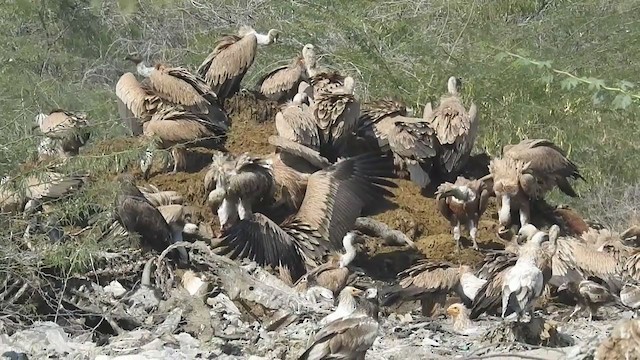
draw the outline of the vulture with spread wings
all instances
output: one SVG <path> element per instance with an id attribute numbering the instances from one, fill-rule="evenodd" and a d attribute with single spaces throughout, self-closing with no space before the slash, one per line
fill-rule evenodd
<path id="1" fill-rule="evenodd" d="M 309 176 L 305 195 L 301 205 L 297 212 L 279 224 L 259 213 L 250 214 L 224 231 L 220 244 L 223 253 L 227 254 L 232 258 L 249 258 L 263 265 L 270 265 L 274 267 L 283 267 L 290 271 L 292 280 L 296 280 L 306 272 L 307 266 L 316 267 L 320 259 L 330 251 L 336 251 L 342 247 L 344 237 L 353 227 L 357 217 L 366 210 L 380 203 L 386 196 L 394 196 L 386 187 L 398 187 L 387 179 L 393 177 L 391 162 L 390 158 L 374 154 L 366 154 L 345 159 L 325 169 L 316 172 Z"/>

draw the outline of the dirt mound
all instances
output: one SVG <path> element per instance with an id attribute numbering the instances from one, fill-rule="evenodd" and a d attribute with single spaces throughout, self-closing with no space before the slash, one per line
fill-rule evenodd
<path id="1" fill-rule="evenodd" d="M 398 207 L 374 217 L 395 228 L 413 235 L 418 250 L 386 245 L 377 239 L 366 243 L 366 254 L 357 259 L 356 264 L 373 272 L 372 276 L 385 278 L 406 268 L 418 258 L 425 257 L 436 260 L 448 260 L 457 263 L 475 264 L 483 258 L 482 254 L 472 249 L 470 240 L 463 238 L 463 249 L 457 253 L 448 221 L 439 213 L 435 200 L 421 195 L 420 189 L 409 181 L 397 180 L 399 187 L 393 190 Z M 164 190 L 173 190 L 183 194 L 186 203 L 192 206 L 196 221 L 203 221 L 211 225 L 213 229 L 217 229 L 217 219 L 207 205 L 203 182 L 207 164 L 210 160 L 212 151 L 207 149 L 198 148 L 190 150 L 190 157 L 195 157 L 197 163 L 191 171 L 174 174 L 161 171 L 160 166 L 154 166 L 149 182 Z M 227 150 L 234 153 L 249 152 L 255 154 L 268 154 L 275 150 L 267 141 L 269 135 L 276 133 L 274 121 L 258 122 L 263 113 L 254 110 L 256 100 L 241 94 L 241 100 L 233 100 L 234 110 L 230 116 L 232 127 L 226 146 Z M 497 231 L 496 210 L 493 202 L 480 222 L 478 242 L 481 248 L 497 248 L 504 245 L 495 235 Z M 106 153 L 124 150 L 140 144 L 137 139 L 127 138 L 117 138 L 92 145 L 91 153 Z M 144 183 L 139 168 L 133 165 L 132 170 L 140 184 Z M 273 110 L 268 110 L 269 115 L 273 114 Z M 273 105 L 265 103 L 265 107 Z"/>

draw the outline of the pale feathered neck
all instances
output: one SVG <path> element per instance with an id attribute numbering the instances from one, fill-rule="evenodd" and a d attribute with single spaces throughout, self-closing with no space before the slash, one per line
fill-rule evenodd
<path id="1" fill-rule="evenodd" d="M 453 76 L 448 79 L 447 89 L 448 87 L 448 93 L 451 95 L 458 95 L 458 80 L 454 77 Z"/>
<path id="2" fill-rule="evenodd" d="M 302 51 L 302 54 L 307 71 L 310 76 L 311 76 L 315 75 L 310 73 L 316 69 L 317 64 L 317 60 L 314 47 L 310 44 L 306 44 Z"/>
<path id="3" fill-rule="evenodd" d="M 452 188 L 449 192 L 452 197 L 456 200 L 463 202 L 475 201 L 476 196 L 475 192 L 473 190 L 466 186 L 462 185 L 463 186 L 456 186 Z"/>
<path id="4" fill-rule="evenodd" d="M 355 259 L 356 253 L 356 249 L 352 242 L 355 238 L 355 234 L 351 233 L 347 233 L 343 238 L 343 245 L 345 249 L 345 253 L 340 256 L 339 266 L 342 268 L 347 266 Z"/>
<path id="5" fill-rule="evenodd" d="M 250 27 L 241 27 L 239 31 L 239 35 L 242 37 L 250 35 L 254 35 L 256 38 L 257 43 L 260 45 L 268 45 L 273 43 L 274 42 L 274 38 L 272 37 L 270 33 L 266 34 L 261 34 L 259 33 L 254 29 Z"/>
<path id="6" fill-rule="evenodd" d="M 149 77 L 155 69 L 156 68 L 146 66 L 144 63 L 145 62 L 139 62 L 136 67 L 138 74 L 144 77 Z"/>
<path id="7" fill-rule="evenodd" d="M 348 94 L 353 94 L 355 89 L 355 81 L 352 77 L 348 76 L 344 79 L 344 83 L 343 88 L 345 93 Z"/>
<path id="8" fill-rule="evenodd" d="M 38 126 L 42 127 L 42 125 L 47 116 L 46 114 L 41 113 L 36 116 L 35 121 Z"/>

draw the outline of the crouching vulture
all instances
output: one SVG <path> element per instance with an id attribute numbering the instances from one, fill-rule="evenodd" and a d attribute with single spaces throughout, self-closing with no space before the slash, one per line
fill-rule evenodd
<path id="1" fill-rule="evenodd" d="M 172 244 L 182 240 L 182 234 L 181 229 L 174 231 L 164 218 L 160 211 L 151 204 L 140 191 L 136 185 L 132 176 L 128 174 L 119 175 L 120 192 L 116 201 L 116 220 L 130 233 L 137 233 L 141 238 L 142 246 L 151 248 L 159 252 L 163 251 Z M 185 248 L 179 247 L 171 251 L 170 255 L 179 265 L 184 266 L 188 264 L 188 254 Z"/>

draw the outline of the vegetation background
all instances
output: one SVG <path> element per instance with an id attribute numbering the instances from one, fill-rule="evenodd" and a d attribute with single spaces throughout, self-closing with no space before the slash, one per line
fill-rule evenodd
<path id="1" fill-rule="evenodd" d="M 0 175 L 10 175 L 18 189 L 22 176 L 42 169 L 23 165 L 35 156 L 37 138 L 32 132 L 35 114 L 57 108 L 86 112 L 93 128 L 91 144 L 126 134 L 118 118 L 114 88 L 121 73 L 135 70 L 123 57 L 134 51 L 148 58 L 195 70 L 223 33 L 234 33 L 240 24 L 249 24 L 261 32 L 275 27 L 283 33 L 277 45 L 260 49 L 255 63 L 245 78 L 245 86 L 252 87 L 259 76 L 274 67 L 289 62 L 307 42 L 315 44 L 322 56 L 320 61 L 357 78 L 357 94 L 363 101 L 389 95 L 405 100 L 420 115 L 425 102 L 437 99 L 446 89 L 446 79 L 453 74 L 464 79 L 464 97 L 477 103 L 480 110 L 480 134 L 476 150 L 499 155 L 502 146 L 526 138 L 547 137 L 561 146 L 578 165 L 588 181 L 577 183 L 582 198 L 571 202 L 589 217 L 620 230 L 635 218 L 640 192 L 637 179 L 640 172 L 638 105 L 640 90 L 636 85 L 640 71 L 640 3 L 634 0 L 607 1 L 597 0 L 349 0 L 244 0 L 240 1 L 170 0 L 5 0 L 0 8 L 0 107 Z M 89 149 L 66 165 L 68 171 L 90 170 L 94 174 L 122 167 L 140 157 L 141 149 L 135 146 L 109 151 L 93 151 Z M 62 206 L 61 221 L 90 210 L 92 205 L 112 203 L 114 191 L 108 176 Z M 56 259 L 67 266 L 78 249 L 76 244 L 55 247 Z M 12 219 L 13 223 L 1 231 L 8 240 L 14 224 L 23 226 L 23 219 Z M 88 243 L 83 248 L 89 251 L 99 245 Z M 566 196 L 555 198 L 567 203 Z"/>

